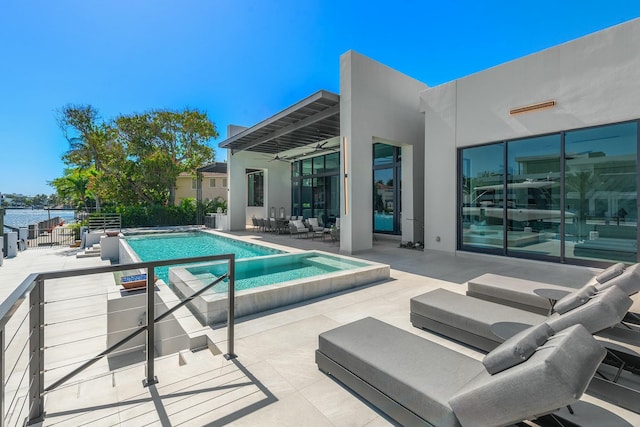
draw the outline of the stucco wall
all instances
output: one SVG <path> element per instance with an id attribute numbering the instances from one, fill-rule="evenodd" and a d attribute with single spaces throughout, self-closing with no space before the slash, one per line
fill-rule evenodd
<path id="1" fill-rule="evenodd" d="M 285 207 L 286 214 L 290 215 L 291 180 L 290 163 L 280 161 L 271 161 L 271 156 L 242 151 L 233 155 L 228 151 L 229 187 L 233 189 L 229 192 L 228 207 L 230 230 L 244 230 L 247 225 L 251 225 L 251 216 L 268 218 L 270 208 L 274 205 L 278 216 L 280 207 Z M 264 207 L 247 207 L 247 188 L 246 169 L 258 169 L 264 171 Z"/>
<path id="2" fill-rule="evenodd" d="M 426 85 L 384 65 L 353 51 L 348 51 L 340 57 L 340 122 L 342 139 L 347 141 L 347 158 L 348 190 L 345 194 L 344 181 L 341 173 L 341 190 L 342 204 L 347 193 L 348 214 L 345 214 L 345 205 L 341 210 L 341 251 L 351 253 L 372 248 L 372 214 L 373 210 L 372 189 L 372 144 L 377 141 L 413 148 L 406 151 L 408 159 L 403 151 L 403 162 L 411 158 L 411 164 L 403 168 L 403 183 L 410 182 L 414 183 L 403 188 L 403 240 L 415 240 L 414 222 L 407 219 L 422 218 L 422 201 L 424 189 L 423 161 L 424 155 L 423 145 L 424 137 L 423 117 L 419 109 L 419 93 Z M 343 163 L 345 153 L 341 153 Z"/>
<path id="3" fill-rule="evenodd" d="M 640 18 L 446 84 L 423 91 L 420 96 L 422 110 L 425 114 L 425 243 L 427 248 L 455 251 L 456 246 L 456 179 L 456 149 L 468 146 L 640 118 L 640 105 L 638 98 L 640 85 Z M 510 116 L 510 109 L 554 99 L 557 103 L 554 108 Z"/>

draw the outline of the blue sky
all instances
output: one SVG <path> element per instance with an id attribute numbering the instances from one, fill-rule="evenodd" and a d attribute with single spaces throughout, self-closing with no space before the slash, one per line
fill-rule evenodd
<path id="1" fill-rule="evenodd" d="M 216 149 L 216 160 L 224 160 L 227 154 L 216 147 L 225 138 L 227 124 L 253 125 L 318 90 L 339 91 L 339 56 L 350 48 L 432 86 L 444 83 L 640 16 L 640 1 L 542 0 L 534 2 L 493 1 L 391 1 L 253 0 L 3 0 L 0 6 L 0 193 L 52 194 L 55 190 L 46 183 L 63 174 L 64 165 L 59 158 L 69 148 L 56 123 L 56 111 L 66 104 L 92 104 L 105 119 L 147 110 L 195 108 L 205 111 L 218 128 L 221 137 L 211 143 Z"/>

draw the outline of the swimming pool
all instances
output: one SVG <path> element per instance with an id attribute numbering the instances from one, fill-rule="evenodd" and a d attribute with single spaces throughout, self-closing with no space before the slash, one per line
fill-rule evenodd
<path id="1" fill-rule="evenodd" d="M 235 272 L 235 313 L 237 317 L 248 315 L 372 283 L 387 280 L 390 276 L 390 266 L 336 254 L 331 254 L 320 251 L 308 251 L 291 253 L 224 236 L 214 232 L 188 232 L 164 233 L 157 235 L 129 235 L 119 241 L 119 263 L 190 257 L 218 254 L 236 253 Z M 177 296 L 189 297 L 215 278 L 227 272 L 227 262 L 214 262 L 205 264 L 172 266 L 156 269 L 156 276 L 162 279 Z M 227 319 L 227 283 L 221 283 L 189 303 L 190 310 L 202 324 L 213 324 L 223 322 Z"/>
<path id="2" fill-rule="evenodd" d="M 234 253 L 237 259 L 249 258 L 284 253 L 283 251 L 253 244 L 201 231 L 188 232 L 164 233 L 156 235 L 128 235 L 124 239 L 142 261 L 151 261 L 167 259 Z M 156 276 L 168 283 L 168 267 L 156 267 L 155 272 Z"/>

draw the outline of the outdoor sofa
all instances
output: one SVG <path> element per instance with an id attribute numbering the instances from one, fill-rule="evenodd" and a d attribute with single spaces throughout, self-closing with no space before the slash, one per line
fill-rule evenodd
<path id="1" fill-rule="evenodd" d="M 582 325 L 578 325 L 556 332 L 544 323 L 528 329 L 502 344 L 480 361 L 406 331 L 369 317 L 323 333 L 319 337 L 319 347 L 316 353 L 316 362 L 320 370 L 333 377 L 402 425 L 495 427 L 543 417 L 577 401 L 583 393 L 605 355 L 605 351 Z"/>

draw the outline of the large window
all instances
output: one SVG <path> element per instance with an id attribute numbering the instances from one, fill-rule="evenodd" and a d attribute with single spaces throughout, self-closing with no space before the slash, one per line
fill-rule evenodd
<path id="1" fill-rule="evenodd" d="M 536 254 L 555 257 L 560 257 L 560 245 L 557 237 L 560 230 L 561 216 L 561 189 L 560 176 L 561 164 L 560 159 L 561 139 L 559 134 L 507 142 L 507 191 L 506 195 L 507 211 L 507 246 L 510 253 Z"/>
<path id="2" fill-rule="evenodd" d="M 567 258 L 633 262 L 637 261 L 637 146 L 638 142 L 637 123 L 633 122 L 597 128 L 567 132 L 565 138 L 565 202 L 567 211 L 571 212 L 570 222 L 565 229 L 565 253 Z"/>
<path id="3" fill-rule="evenodd" d="M 248 206 L 260 207 L 264 206 L 264 171 L 252 171 L 247 174 L 248 190 Z"/>
<path id="4" fill-rule="evenodd" d="M 462 205 L 461 243 L 463 248 L 477 248 L 504 249 L 504 206 L 503 202 L 504 194 L 503 190 L 504 172 L 504 143 L 464 149 L 461 153 L 462 163 L 462 177 L 459 181 Z"/>
<path id="5" fill-rule="evenodd" d="M 638 122 L 629 122 L 467 148 L 460 150 L 459 199 L 460 203 L 459 248 L 515 256 L 595 265 L 620 261 L 632 263 L 637 261 L 637 179 Z"/>
<path id="6" fill-rule="evenodd" d="M 305 218 L 316 217 L 321 224 L 328 225 L 333 224 L 339 215 L 339 209 L 340 191 L 338 178 L 339 168 L 339 153 L 335 152 L 298 161 L 292 163 L 291 177 L 292 181 L 292 205 L 291 209 L 292 215 L 301 216 Z"/>

